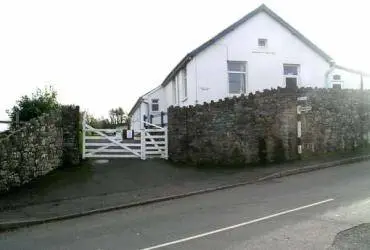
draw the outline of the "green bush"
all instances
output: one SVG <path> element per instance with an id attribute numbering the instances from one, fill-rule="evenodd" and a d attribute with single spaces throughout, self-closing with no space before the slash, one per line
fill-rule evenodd
<path id="1" fill-rule="evenodd" d="M 21 97 L 11 109 L 7 111 L 9 118 L 13 121 L 12 126 L 13 128 L 17 119 L 17 113 L 19 116 L 19 121 L 23 122 L 28 121 L 41 115 L 45 113 L 49 113 L 54 110 L 58 108 L 59 105 L 57 101 L 57 92 L 50 86 L 47 88 L 42 89 L 44 90 L 38 88 L 35 93 L 33 93 L 30 97 L 26 95 Z"/>

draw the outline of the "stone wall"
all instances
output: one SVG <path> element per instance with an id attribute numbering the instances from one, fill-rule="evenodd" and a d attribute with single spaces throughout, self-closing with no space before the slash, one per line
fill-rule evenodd
<path id="1" fill-rule="evenodd" d="M 78 106 L 68 105 L 70 106 L 62 106 L 61 112 L 62 118 L 63 143 L 63 164 L 66 166 L 70 166 L 77 165 L 80 161 L 81 156 L 80 147 L 79 133 L 80 127 L 80 114 Z"/>
<path id="2" fill-rule="evenodd" d="M 302 105 L 311 106 L 312 110 L 301 113 L 302 129 L 302 151 L 304 157 L 331 152 L 346 152 L 353 151 L 367 143 L 369 141 L 368 134 L 370 126 L 369 120 L 370 116 L 370 91 L 353 90 L 347 89 L 342 90 L 332 89 L 299 89 L 298 96 L 307 96 L 307 101 Z"/>
<path id="3" fill-rule="evenodd" d="M 226 99 L 200 105 L 181 108 L 177 107 L 169 108 L 168 116 L 169 156 L 172 161 L 196 164 L 243 165 L 257 163 L 279 162 L 298 158 L 297 121 L 297 97 L 306 96 L 308 100 L 301 105 L 312 106 L 312 110 L 301 114 L 303 155 L 308 156 L 321 153 L 349 151 L 353 150 L 364 144 L 368 136 L 370 111 L 369 98 L 369 92 L 362 92 L 358 90 L 312 89 L 300 89 L 294 92 L 279 88 L 231 99 Z"/>
<path id="4" fill-rule="evenodd" d="M 169 157 L 174 161 L 191 163 L 199 165 L 206 164 L 229 165 L 242 165 L 254 163 L 276 162 L 295 159 L 297 157 L 296 150 L 297 125 L 296 120 L 296 94 L 283 89 L 267 90 L 261 93 L 252 94 L 238 98 L 228 99 L 185 108 L 173 107 L 169 108 L 168 117 L 169 151 Z"/>
<path id="5" fill-rule="evenodd" d="M 78 150 L 79 146 L 78 136 L 76 139 L 78 124 L 79 107 L 71 106 L 63 106 L 61 109 L 34 119 L 22 126 L 19 130 L 11 131 L 10 135 L 0 139 L 0 193 L 7 191 L 11 188 L 22 185 L 39 176 L 44 175 L 64 164 L 62 162 L 78 164 L 79 154 Z"/>

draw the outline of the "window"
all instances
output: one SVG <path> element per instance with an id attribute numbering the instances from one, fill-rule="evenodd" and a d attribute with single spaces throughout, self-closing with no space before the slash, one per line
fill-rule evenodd
<path id="1" fill-rule="evenodd" d="M 284 75 L 293 76 L 297 76 L 298 74 L 298 65 L 284 65 Z"/>
<path id="2" fill-rule="evenodd" d="M 335 83 L 337 84 L 333 84 L 332 87 L 334 89 L 341 89 L 341 84 Z"/>
<path id="3" fill-rule="evenodd" d="M 283 67 L 283 76 L 284 74 L 285 87 L 291 89 L 297 88 L 298 84 L 299 72 L 299 65 L 294 65 L 284 64 Z"/>
<path id="4" fill-rule="evenodd" d="M 159 99 L 152 99 L 151 102 L 151 110 L 154 112 L 159 111 Z"/>
<path id="5" fill-rule="evenodd" d="M 238 94 L 245 93 L 246 91 L 246 62 L 238 61 L 229 61 L 227 62 L 228 72 L 229 92 L 229 94 Z"/>
<path id="6" fill-rule="evenodd" d="M 187 98 L 187 74 L 186 69 L 183 69 L 182 72 L 182 95 L 183 99 Z"/>
<path id="7" fill-rule="evenodd" d="M 258 46 L 261 47 L 267 47 L 267 39 L 263 38 L 259 38 L 258 41 Z"/>
<path id="8" fill-rule="evenodd" d="M 337 74 L 333 75 L 333 80 L 338 81 L 342 80 L 341 79 L 341 75 Z"/>

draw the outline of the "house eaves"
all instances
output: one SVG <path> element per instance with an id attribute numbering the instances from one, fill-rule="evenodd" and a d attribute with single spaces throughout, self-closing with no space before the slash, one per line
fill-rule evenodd
<path id="1" fill-rule="evenodd" d="M 151 90 L 139 97 L 133 107 L 130 111 L 128 115 L 128 116 L 132 116 L 132 115 L 135 111 L 145 99 L 145 96 L 149 95 L 154 92 L 161 88 L 162 86 L 160 85 L 155 88 Z"/>
<path id="2" fill-rule="evenodd" d="M 335 68 L 346 71 L 350 73 L 352 73 L 360 75 L 367 77 L 370 77 L 370 74 L 365 72 L 349 68 L 339 65 L 335 65 Z"/>
<path id="3" fill-rule="evenodd" d="M 134 105 L 128 114 L 129 117 L 131 117 L 136 110 L 140 105 L 142 103 L 143 99 L 142 97 L 139 97 Z"/>
<path id="4" fill-rule="evenodd" d="M 262 4 L 257 8 L 243 17 L 239 20 L 219 33 L 214 37 L 209 40 L 203 44 L 186 55 L 166 77 L 162 84 L 163 87 L 167 85 L 171 80 L 181 69 L 185 67 L 190 60 L 197 55 L 222 38 L 259 13 L 264 12 L 284 27 L 305 44 L 325 60 L 329 63 L 333 63 L 333 59 L 327 54 L 304 36 L 297 30 L 294 28 L 264 4 Z"/>

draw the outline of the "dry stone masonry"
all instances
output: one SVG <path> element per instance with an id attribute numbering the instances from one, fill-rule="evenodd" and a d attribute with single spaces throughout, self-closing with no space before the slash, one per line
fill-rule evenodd
<path id="1" fill-rule="evenodd" d="M 353 90 L 347 89 L 342 90 L 336 89 L 300 89 L 297 93 L 301 96 L 307 96 L 307 106 L 311 106 L 312 110 L 308 112 L 303 112 L 301 116 L 302 124 L 302 146 L 303 156 L 310 157 L 308 156 L 332 152 L 347 152 L 355 150 L 360 147 L 367 145 L 369 140 L 369 131 L 370 125 L 369 120 L 370 116 L 370 91 Z"/>
<path id="2" fill-rule="evenodd" d="M 10 189 L 24 184 L 39 176 L 44 175 L 64 164 L 79 164 L 79 143 L 78 136 L 79 110 L 79 106 L 62 106 L 60 109 L 53 112 L 34 119 L 27 123 L 18 130 L 9 132 L 9 135 L 0 138 L 0 193 L 4 192 Z"/>
<path id="3" fill-rule="evenodd" d="M 288 160 L 296 158 L 296 111 L 295 94 L 284 89 L 277 89 L 231 99 L 227 99 L 186 108 L 170 107 L 168 114 L 169 144 L 169 155 L 172 160 L 197 164 L 240 165 L 252 163 Z"/>
<path id="4" fill-rule="evenodd" d="M 80 117 L 79 106 L 67 105 L 62 107 L 61 111 L 62 119 L 63 143 L 63 164 L 66 166 L 79 164 L 81 156 L 80 147 L 79 135 L 80 127 Z"/>
<path id="5" fill-rule="evenodd" d="M 308 156 L 315 154 L 353 150 L 363 145 L 367 139 L 368 125 L 370 106 L 368 102 L 369 92 L 363 92 L 359 90 L 307 89 L 291 90 L 279 88 L 230 99 L 228 98 L 214 102 L 188 107 L 170 107 L 168 113 L 169 156 L 172 161 L 191 163 L 197 165 L 209 164 L 226 165 L 243 165 L 285 161 L 299 158 L 297 147 L 297 97 L 306 96 L 308 100 L 304 105 L 312 105 L 312 111 L 302 113 L 302 135 L 303 155 Z"/>

